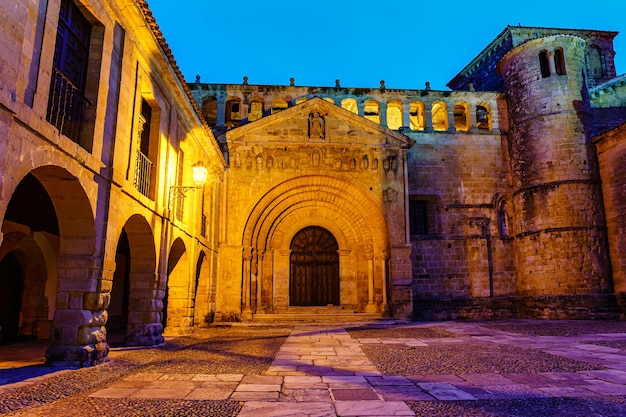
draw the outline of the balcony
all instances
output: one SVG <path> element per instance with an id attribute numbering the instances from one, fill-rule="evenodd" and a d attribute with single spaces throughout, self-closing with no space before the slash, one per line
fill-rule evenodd
<path id="1" fill-rule="evenodd" d="M 80 89 L 79 89 L 66 77 L 55 68 L 53 66 L 51 81 L 47 114 L 46 119 L 59 130 L 60 133 L 66 136 L 75 142 L 80 144 L 80 138 L 81 128 L 84 118 L 85 110 L 87 106 L 94 106 L 94 103 L 85 97 Z"/>

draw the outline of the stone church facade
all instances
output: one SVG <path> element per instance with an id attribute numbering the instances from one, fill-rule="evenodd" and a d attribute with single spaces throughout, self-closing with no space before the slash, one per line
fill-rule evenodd
<path id="1" fill-rule="evenodd" d="M 472 317 L 623 318 L 626 287 L 626 205 L 623 198 L 626 181 L 626 78 L 615 73 L 612 32 L 509 26 L 449 83 L 450 91 L 389 89 L 382 80 L 378 88 L 321 87 L 290 85 L 218 84 L 185 81 L 145 1 L 50 0 L 1 5 L 0 107 L 0 344 L 29 340 L 49 340 L 48 361 L 90 365 L 105 361 L 110 344 L 149 345 L 161 343 L 166 334 L 184 334 L 217 321 L 279 320 L 287 314 L 367 318 L 392 317 L 399 320 Z"/>
<path id="2" fill-rule="evenodd" d="M 284 86 L 253 85 L 245 76 L 241 84 L 189 83 L 189 87 L 229 160 L 226 197 L 231 211 L 226 218 L 228 247 L 244 254 L 223 278 L 225 283 L 243 282 L 243 313 L 282 312 L 290 308 L 289 250 L 299 230 L 314 226 L 326 228 L 334 237 L 345 234 L 340 224 L 360 224 L 360 214 L 331 207 L 332 218 L 319 218 L 329 200 L 323 187 L 343 180 L 341 199 L 332 198 L 332 204 L 352 206 L 347 198 L 372 198 L 366 223 L 379 224 L 386 238 L 371 234 L 374 244 L 339 257 L 341 265 L 351 265 L 340 273 L 340 305 L 358 312 L 388 312 L 397 319 L 487 317 L 597 318 L 620 317 L 623 311 L 623 172 L 623 124 L 626 119 L 626 78 L 615 73 L 613 43 L 616 32 L 509 26 L 448 84 L 452 91 L 414 90 L 388 88 L 382 80 L 378 88 L 345 88 L 337 79 L 334 87 L 298 86 L 293 78 Z M 330 118 L 328 137 L 312 136 L 311 120 L 321 114 Z M 380 129 L 381 140 L 371 142 L 372 134 L 353 127 L 353 118 Z M 291 202 L 292 190 L 308 180 L 319 194 L 302 194 Z M 386 155 L 381 155 L 382 143 L 404 143 Z M 221 253 L 231 262 L 235 253 Z"/>

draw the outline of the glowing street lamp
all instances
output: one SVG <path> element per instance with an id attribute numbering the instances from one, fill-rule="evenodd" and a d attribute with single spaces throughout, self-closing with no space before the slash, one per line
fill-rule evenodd
<path id="1" fill-rule="evenodd" d="M 204 165 L 201 160 L 192 166 L 194 186 L 170 186 L 169 193 L 169 199 L 168 206 L 171 211 L 171 209 L 175 200 L 180 198 L 184 198 L 187 192 L 195 190 L 201 188 L 205 183 L 207 179 L 208 175 L 208 169 Z"/>

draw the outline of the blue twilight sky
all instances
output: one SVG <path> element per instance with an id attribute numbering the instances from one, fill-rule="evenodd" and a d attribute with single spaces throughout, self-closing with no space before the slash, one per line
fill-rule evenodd
<path id="1" fill-rule="evenodd" d="M 446 83 L 454 76 L 508 25 L 593 29 L 622 32 L 615 39 L 617 74 L 626 73 L 626 0 L 542 0 L 509 1 L 461 0 L 334 0 L 298 1 L 276 0 L 147 0 L 187 82 L 193 81 L 198 73 L 202 82 L 219 83 L 240 83 L 244 75 L 248 75 L 250 84 L 269 84 L 288 85 L 290 77 L 294 77 L 296 85 L 315 86 L 333 86 L 339 78 L 343 87 L 378 88 L 380 80 L 385 80 L 387 88 L 421 89 L 428 80 L 432 88 L 446 90 Z"/>

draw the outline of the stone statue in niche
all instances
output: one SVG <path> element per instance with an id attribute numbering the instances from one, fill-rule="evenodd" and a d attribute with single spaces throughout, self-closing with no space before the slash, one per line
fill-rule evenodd
<path id="1" fill-rule="evenodd" d="M 312 155 L 312 162 L 313 166 L 319 166 L 320 164 L 320 154 L 318 151 L 314 151 Z"/>
<path id="2" fill-rule="evenodd" d="M 361 163 L 361 169 L 363 170 L 367 170 L 369 167 L 369 162 L 368 155 L 363 155 L 363 157 Z"/>
<path id="3" fill-rule="evenodd" d="M 325 122 L 324 118 L 318 111 L 309 113 L 309 138 L 314 139 L 325 139 Z"/>

